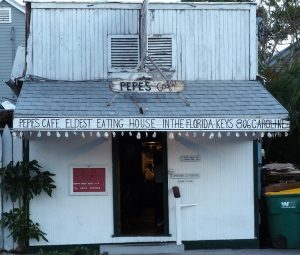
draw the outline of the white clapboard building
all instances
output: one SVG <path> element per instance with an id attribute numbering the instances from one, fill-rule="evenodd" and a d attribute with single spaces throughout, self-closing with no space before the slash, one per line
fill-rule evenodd
<path id="1" fill-rule="evenodd" d="M 30 209 L 33 222 L 39 222 L 49 242 L 31 242 L 32 246 L 82 244 L 116 244 L 137 243 L 166 244 L 184 244 L 186 248 L 225 247 L 258 247 L 257 175 L 258 171 L 258 138 L 265 135 L 283 134 L 289 130 L 288 113 L 267 91 L 256 78 L 257 68 L 256 5 L 252 3 L 156 3 L 60 2 L 32 0 L 26 3 L 27 36 L 26 61 L 26 75 L 14 114 L 13 126 L 15 133 L 29 143 L 28 158 L 37 160 L 41 165 L 55 173 L 56 188 L 52 198 L 42 196 L 33 200 Z"/>

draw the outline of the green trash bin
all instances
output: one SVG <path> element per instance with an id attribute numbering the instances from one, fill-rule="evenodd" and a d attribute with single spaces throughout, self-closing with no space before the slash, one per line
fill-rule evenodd
<path id="1" fill-rule="evenodd" d="M 271 238 L 272 244 L 274 248 L 300 248 L 300 194 L 280 194 L 280 192 L 275 192 L 278 194 L 266 194 L 267 207 L 268 211 L 268 217 L 269 233 Z"/>

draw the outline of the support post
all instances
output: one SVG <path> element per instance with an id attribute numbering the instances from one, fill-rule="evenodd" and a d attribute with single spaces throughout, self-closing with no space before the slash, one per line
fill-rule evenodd
<path id="1" fill-rule="evenodd" d="M 175 200 L 175 206 L 176 230 L 176 244 L 178 245 L 182 245 L 182 230 L 181 213 L 181 208 L 184 207 L 196 206 L 197 204 L 198 203 L 188 204 L 181 204 L 181 196 L 180 191 L 178 186 L 174 186 L 173 188 L 172 186 L 173 193 Z"/>
<path id="2" fill-rule="evenodd" d="M 177 245 L 181 245 L 182 243 L 182 239 L 181 235 L 182 231 L 181 222 L 181 210 L 180 206 L 181 202 L 180 196 L 179 198 L 175 198 L 175 202 L 176 216 L 176 243 Z"/>

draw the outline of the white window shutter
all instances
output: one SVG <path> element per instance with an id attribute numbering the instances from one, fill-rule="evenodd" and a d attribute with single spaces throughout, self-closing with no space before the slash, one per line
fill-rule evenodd
<path id="1" fill-rule="evenodd" d="M 148 56 L 150 56 L 157 66 L 162 69 L 171 69 L 174 67 L 173 64 L 173 46 L 172 48 L 173 40 L 172 36 L 152 36 L 148 37 Z M 154 68 L 152 64 L 148 61 L 146 66 L 150 69 Z"/>
<path id="2" fill-rule="evenodd" d="M 127 36 L 122 35 L 118 36 L 109 36 L 109 66 L 111 71 L 116 71 L 121 70 L 132 69 L 136 68 L 139 62 L 139 41 L 138 36 Z"/>
<path id="3" fill-rule="evenodd" d="M 0 23 L 11 23 L 11 8 L 3 7 L 4 8 L 0 8 Z"/>

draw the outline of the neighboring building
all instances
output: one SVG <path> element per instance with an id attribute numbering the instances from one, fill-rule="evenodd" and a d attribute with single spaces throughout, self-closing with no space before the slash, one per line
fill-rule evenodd
<path id="1" fill-rule="evenodd" d="M 25 8 L 21 5 L 13 0 L 0 0 L 0 102 L 9 100 L 16 101 L 16 97 L 9 87 L 4 83 L 10 80 L 11 73 L 14 60 L 18 45 L 24 45 L 25 35 Z"/>
<path id="2" fill-rule="evenodd" d="M 19 161 L 22 157 L 22 144 L 20 140 L 13 140 L 11 134 L 13 111 L 17 99 L 15 95 L 9 87 L 4 83 L 10 80 L 13 65 L 18 46 L 23 45 L 24 47 L 25 35 L 25 8 L 21 5 L 13 0 L 0 0 L 0 149 L 0 167 L 5 166 L 12 161 Z M 3 211 L 7 211 L 12 208 L 10 204 L 2 203 L 5 199 L 1 199 L 0 210 L 1 216 Z M 3 235 L 8 236 L 9 234 L 3 230 L 0 236 L 1 248 L 4 248 Z M 5 246 L 12 249 L 13 245 L 11 238 L 5 240 Z"/>
<path id="3" fill-rule="evenodd" d="M 269 66 L 273 66 L 273 67 L 278 65 L 277 69 L 279 69 L 281 65 L 282 66 L 287 66 L 295 64 L 295 62 L 299 62 L 300 60 L 300 40 L 292 44 L 284 49 L 280 51 L 272 57 L 269 63 Z"/>
<path id="4" fill-rule="evenodd" d="M 56 189 L 51 199 L 43 196 L 32 201 L 30 210 L 33 221 L 39 222 L 49 242 L 31 242 L 32 245 L 48 245 L 167 242 L 184 241 L 187 248 L 196 247 L 258 247 L 257 174 L 257 140 L 264 132 L 285 132 L 289 130 L 288 113 L 266 90 L 256 79 L 257 66 L 256 7 L 255 3 L 150 3 L 146 17 L 141 14 L 141 3 L 74 3 L 42 2 L 33 0 L 27 3 L 28 34 L 26 54 L 26 78 L 14 114 L 14 132 L 21 133 L 29 144 L 28 158 L 38 160 L 43 167 L 55 173 Z M 181 209 L 182 217 L 176 217 L 176 200 L 172 192 L 174 185 L 179 187 L 182 203 L 191 205 Z M 139 64 L 147 40 L 149 59 L 143 71 L 135 72 Z"/>

